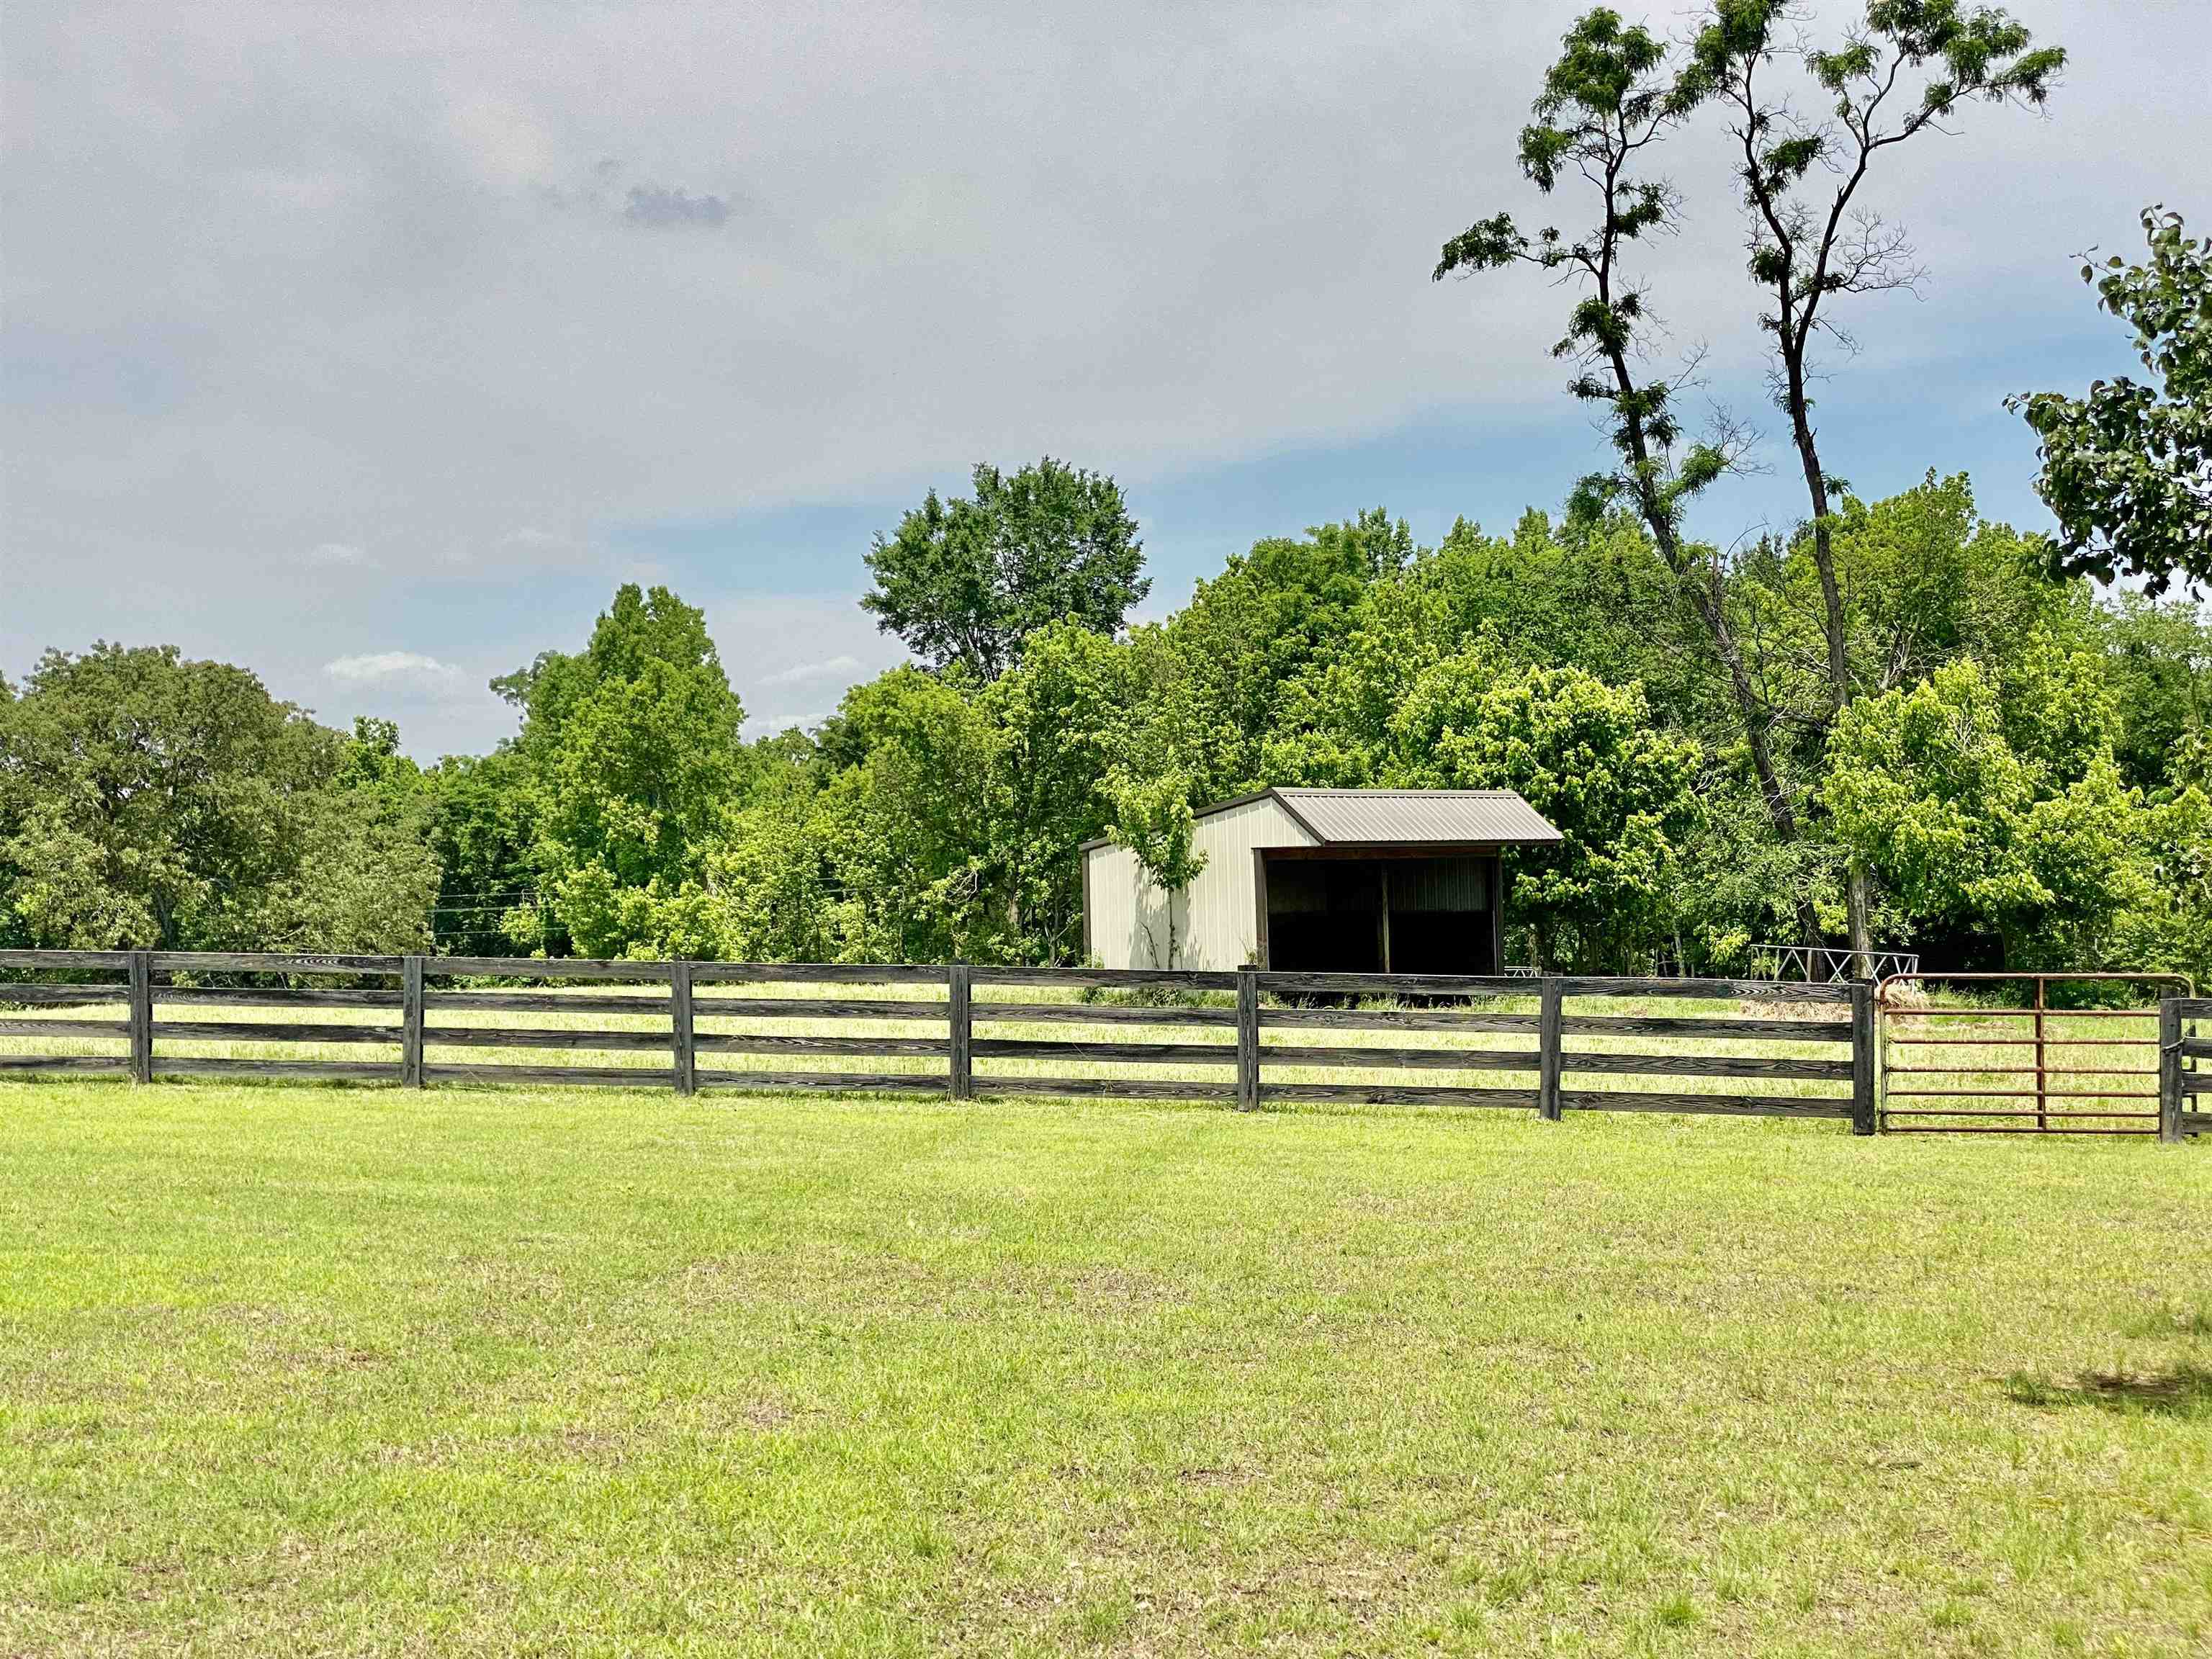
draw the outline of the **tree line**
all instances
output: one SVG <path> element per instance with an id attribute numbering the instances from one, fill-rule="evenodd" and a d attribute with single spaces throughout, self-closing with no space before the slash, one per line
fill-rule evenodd
<path id="1" fill-rule="evenodd" d="M 1566 834 L 1562 845 L 1515 854 L 1512 953 L 1547 967 L 1741 972 L 1757 943 L 1847 939 L 1850 872 L 1867 874 L 1872 939 L 1953 966 L 2179 968 L 2212 983 L 2212 610 L 2186 598 L 2114 592 L 2051 573 L 2046 540 L 1978 517 L 1966 479 L 1936 477 L 1885 501 L 1841 501 L 1829 537 L 1855 697 L 1831 715 L 1820 574 L 1808 533 L 1766 538 L 1729 562 L 1723 594 L 1741 663 L 1725 664 L 1664 555 L 1632 513 L 1526 514 L 1505 534 L 1462 521 L 1431 548 L 1381 511 L 1253 544 L 1162 623 L 1121 625 L 1142 578 L 1137 532 L 1111 480 L 1048 462 L 1015 475 L 1059 507 L 1012 512 L 967 501 L 923 505 L 876 547 L 877 597 L 896 607 L 919 659 L 853 689 L 825 723 L 750 740 L 701 612 L 664 588 L 622 587 L 576 652 L 548 652 L 495 684 L 518 710 L 518 734 L 489 753 L 416 766 L 384 720 L 337 732 L 272 697 L 246 671 L 150 647 L 50 653 L 18 688 L 0 686 L 0 938 L 13 945 L 279 948 L 820 960 L 1073 961 L 1081 942 L 1079 842 L 1105 834 L 1136 842 L 1205 805 L 1267 784 L 1516 788 Z M 1744 743 L 1732 678 L 1741 671 L 1774 718 L 1764 767 Z M 1800 829 L 1778 836 L 1768 790 L 1784 791 Z M 1036 604 L 1030 572 L 1055 584 L 1050 605 Z"/>
<path id="2" fill-rule="evenodd" d="M 2179 969 L 2212 984 L 2212 618 L 2191 586 L 2212 580 L 2212 257 L 2171 213 L 2145 212 L 2146 258 L 2083 266 L 2102 307 L 2130 327 L 2147 375 L 2011 400 L 2038 439 L 2055 537 L 1983 520 L 1963 476 L 1863 500 L 1831 470 L 1810 393 L 1850 301 L 1926 279 L 1874 202 L 1888 158 L 1975 103 L 2042 105 L 2064 61 L 2002 12 L 1936 0 L 1871 0 L 1857 27 L 1823 47 L 1773 0 L 1722 0 L 1677 46 L 1600 7 L 1575 21 L 1545 77 L 1516 159 L 1540 195 L 1583 203 L 1582 221 L 1526 231 L 1501 211 L 1444 244 L 1435 277 L 1531 267 L 1576 285 L 1556 355 L 1571 365 L 1569 395 L 1601 410 L 1614 455 L 1558 507 L 1497 532 L 1463 519 L 1431 548 L 1382 510 L 1253 544 L 1163 622 L 1127 625 L 1147 591 L 1139 530 L 1113 478 L 1059 462 L 975 470 L 968 495 L 926 498 L 871 549 L 868 609 L 915 660 L 851 691 L 821 727 L 750 740 L 701 612 L 666 589 L 621 588 L 579 651 L 550 651 L 494 684 L 520 725 L 494 752 L 416 767 L 386 721 L 331 732 L 234 669 L 158 647 L 51 653 L 0 698 L 0 939 L 14 944 L 211 945 L 845 960 L 1069 961 L 1081 941 L 1079 842 L 1115 836 L 1166 886 L 1188 879 L 1193 810 L 1267 784 L 1517 788 L 1565 833 L 1560 846 L 1516 853 L 1510 951 L 1542 967 L 1741 972 L 1764 942 L 1915 948 L 1945 967 Z M 1679 413 L 1697 362 L 1662 364 L 1638 248 L 1688 224 L 1657 158 L 1703 131 L 1728 147 L 1740 185 L 1749 295 L 1806 510 L 1801 524 L 1723 550 L 1689 532 L 1690 509 L 1723 510 L 1750 435 L 1724 416 L 1692 435 Z"/>

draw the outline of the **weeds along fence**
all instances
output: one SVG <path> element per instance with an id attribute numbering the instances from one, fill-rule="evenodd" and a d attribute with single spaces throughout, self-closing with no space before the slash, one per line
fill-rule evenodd
<path id="1" fill-rule="evenodd" d="M 92 1075 L 432 1084 L 609 1085 L 671 1089 L 1126 1098 L 1213 1101 L 1248 1110 L 1270 1104 L 1389 1103 L 1527 1110 L 1553 1120 L 1570 1111 L 1650 1111 L 1844 1121 L 1863 1133 L 1878 1127 L 1873 987 L 1711 980 L 1136 970 L 951 965 L 826 965 L 189 952 L 0 951 L 0 1076 Z"/>

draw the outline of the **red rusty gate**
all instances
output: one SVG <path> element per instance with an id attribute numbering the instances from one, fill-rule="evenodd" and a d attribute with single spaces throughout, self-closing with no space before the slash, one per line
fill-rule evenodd
<path id="1" fill-rule="evenodd" d="M 2157 1135 L 2160 1128 L 2160 1015 L 2157 999 L 2193 996 L 2193 986 L 2184 975 L 2167 974 L 1912 973 L 1890 976 L 1877 989 L 1882 1083 L 1879 1127 L 1890 1133 L 2009 1133 Z M 1927 996 L 1929 987 L 1956 988 L 1958 1000 L 1937 1004 Z"/>

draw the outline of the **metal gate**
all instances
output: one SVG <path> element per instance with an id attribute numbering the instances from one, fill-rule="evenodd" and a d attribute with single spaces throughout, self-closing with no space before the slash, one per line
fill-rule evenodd
<path id="1" fill-rule="evenodd" d="M 2194 995 L 2187 978 L 2173 974 L 1908 973 L 1887 977 L 1878 988 L 1882 1085 L 1879 1126 L 1891 1133 L 2009 1133 L 2155 1135 L 2160 1132 L 2161 1054 L 2158 999 Z M 1929 987 L 1954 988 L 1956 1000 L 1938 1004 L 1928 999 Z"/>

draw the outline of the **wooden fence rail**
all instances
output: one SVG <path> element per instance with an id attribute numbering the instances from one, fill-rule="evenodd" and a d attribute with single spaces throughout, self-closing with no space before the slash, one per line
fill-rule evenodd
<path id="1" fill-rule="evenodd" d="M 2160 1004 L 2160 1139 L 2177 1142 L 2186 1134 L 2212 1133 L 2212 1070 L 2199 1066 L 2198 1061 L 2212 1061 L 2212 998 L 2173 998 Z"/>
<path id="2" fill-rule="evenodd" d="M 926 1092 L 963 1099 L 1014 1095 L 1215 1100 L 1248 1110 L 1274 1103 L 1401 1103 L 1528 1110 L 1554 1121 L 1570 1111 L 1642 1111 L 1839 1120 L 1863 1134 L 1876 1129 L 1873 987 L 1711 980 L 1135 970 L 942 965 L 770 964 L 201 952 L 0 951 L 0 1039 L 42 1039 L 54 1052 L 0 1053 L 0 1073 L 380 1080 L 418 1089 L 436 1082 L 614 1085 L 663 1088 Z M 2203 1128 L 2212 1040 L 2191 1035 L 2209 1002 L 2165 1004 L 2166 1096 L 2160 1128 L 2173 1137 Z"/>

